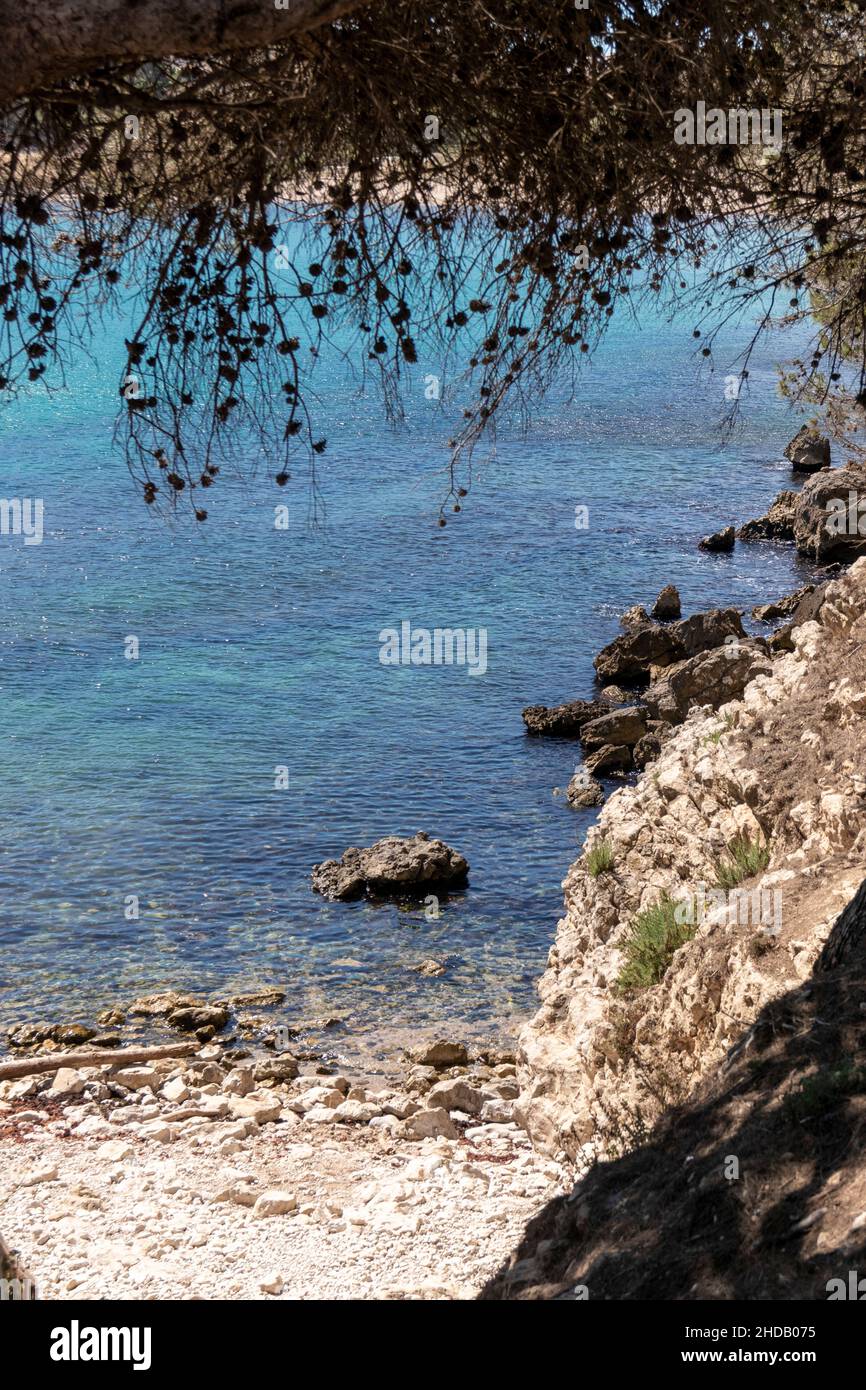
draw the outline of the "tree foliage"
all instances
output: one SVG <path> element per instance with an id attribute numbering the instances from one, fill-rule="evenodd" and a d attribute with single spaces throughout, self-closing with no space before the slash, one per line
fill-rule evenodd
<path id="1" fill-rule="evenodd" d="M 858 379 L 846 405 L 860 414 L 866 401 L 864 215 L 864 4 L 843 0 L 589 0 L 586 10 L 564 0 L 374 0 L 321 25 L 255 49 L 155 59 L 111 59 L 15 97 L 5 108 L 0 221 L 0 384 L 6 391 L 59 385 L 99 313 L 118 312 L 134 293 L 139 312 L 118 386 L 128 462 L 147 502 L 189 500 L 200 520 L 208 513 L 204 495 L 239 438 L 258 437 L 279 484 L 326 449 L 310 381 L 315 358 L 329 339 L 381 386 L 388 409 L 399 410 L 401 383 L 429 346 L 466 369 L 467 404 L 450 445 L 446 508 L 458 509 L 470 484 L 473 450 L 507 400 L 528 403 L 562 364 L 574 368 L 596 346 L 616 307 L 648 294 L 690 304 L 698 348 L 712 362 L 714 336 L 731 316 L 751 312 L 757 327 L 808 318 L 820 286 L 822 323 L 795 390 L 826 406 L 833 398 L 843 357 Z M 675 113 L 700 101 L 715 109 L 781 109 L 782 146 L 675 143 Z"/>

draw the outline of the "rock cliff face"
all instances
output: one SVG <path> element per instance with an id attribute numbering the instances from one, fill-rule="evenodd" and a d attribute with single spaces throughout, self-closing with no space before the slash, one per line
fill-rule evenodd
<path id="1" fill-rule="evenodd" d="M 793 650 L 767 661 L 739 698 L 717 709 L 693 708 L 637 782 L 613 794 L 564 882 L 565 909 L 540 987 L 541 1007 L 521 1036 L 519 1112 L 537 1147 L 578 1160 L 590 1152 L 617 1153 L 672 1104 L 686 1099 L 767 1006 L 808 977 L 834 922 L 863 881 L 866 858 L 866 558 L 824 589 L 818 618 L 793 629 Z M 676 920 L 692 938 L 655 960 L 655 984 L 626 989 L 620 973 L 649 929 L 642 915 L 668 897 L 677 903 Z"/>

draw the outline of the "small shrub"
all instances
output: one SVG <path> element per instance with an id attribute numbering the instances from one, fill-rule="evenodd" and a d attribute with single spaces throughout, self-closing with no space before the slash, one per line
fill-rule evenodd
<path id="1" fill-rule="evenodd" d="M 836 1067 L 820 1071 L 801 1080 L 798 1088 L 785 1098 L 784 1107 L 788 1118 L 795 1123 L 821 1119 L 841 1102 L 853 1095 L 866 1089 L 866 1070 L 856 1067 L 849 1061 Z"/>
<path id="2" fill-rule="evenodd" d="M 740 882 L 761 872 L 767 867 L 770 855 L 769 846 L 750 839 L 746 834 L 736 837 L 728 846 L 728 858 L 720 860 L 717 866 L 717 886 L 723 889 L 730 889 L 737 886 Z"/>
<path id="3" fill-rule="evenodd" d="M 638 914 L 632 922 L 629 935 L 622 948 L 625 960 L 614 987 L 618 995 L 647 988 L 658 983 L 664 976 L 677 949 L 695 935 L 696 925 L 678 921 L 676 915 L 677 904 L 668 894 L 664 894 L 658 903 Z"/>
<path id="4" fill-rule="evenodd" d="M 612 871 L 614 863 L 614 857 L 612 848 L 608 842 L 603 840 L 587 852 L 586 859 L 586 866 L 588 871 L 593 878 L 597 878 L 600 874 Z"/>
<path id="5" fill-rule="evenodd" d="M 727 730 L 723 728 L 721 728 L 711 732 L 704 738 L 703 742 L 706 744 L 718 745 L 722 736 Z"/>

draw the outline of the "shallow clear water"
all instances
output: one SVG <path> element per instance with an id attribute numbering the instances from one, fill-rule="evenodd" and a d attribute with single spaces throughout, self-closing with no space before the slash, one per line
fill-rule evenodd
<path id="1" fill-rule="evenodd" d="M 770 344 L 753 365 L 743 428 L 727 445 L 720 435 L 722 377 L 699 378 L 688 324 L 648 319 L 643 329 L 620 322 L 571 401 L 563 390 L 541 403 L 530 435 L 500 427 L 497 458 L 482 470 L 463 514 L 442 531 L 435 525 L 451 418 L 425 397 L 425 378 L 438 364 L 421 358 L 408 396 L 406 426 L 389 430 L 374 398 L 360 399 L 337 359 L 319 363 L 329 448 L 319 472 L 328 515 L 321 530 L 309 527 L 307 486 L 300 477 L 282 492 L 247 459 L 209 495 L 207 525 L 157 520 L 136 497 L 112 436 L 121 333 L 107 334 L 57 397 L 20 401 L 0 417 L 4 495 L 44 498 L 44 544 L 0 538 L 0 672 L 4 741 L 0 813 L 0 1025 L 33 1018 L 90 1022 L 99 1008 L 163 986 L 222 992 L 275 982 L 289 991 L 280 1022 L 344 1015 L 331 1040 L 340 1055 L 388 1053 L 417 1030 L 508 1036 L 529 1010 L 560 911 L 561 881 L 591 818 L 552 796 L 574 771 L 578 745 L 526 739 L 520 708 L 593 694 L 593 654 L 617 632 L 617 613 L 675 581 L 687 612 L 724 603 L 749 608 L 802 582 L 790 550 L 767 545 L 739 546 L 732 557 L 701 555 L 694 544 L 704 531 L 760 513 L 790 475 L 780 451 L 798 424 L 775 393 L 773 367 L 793 346 Z M 353 845 L 421 829 L 442 837 L 469 857 L 472 882 L 435 920 L 392 906 L 330 904 L 310 892 L 310 866 Z M 458 667 L 386 667 L 379 663 L 379 631 L 407 620 L 425 627 L 487 628 L 488 672 L 479 678 Z M 430 955 L 449 958 L 443 978 L 421 978 L 409 968 Z M 290 504 L 289 530 L 274 529 L 274 504 Z M 575 505 L 589 505 L 590 530 L 575 530 Z M 124 920 L 125 898 L 140 896 L 140 920 Z M 124 658 L 126 636 L 139 637 L 140 660 Z M 289 789 L 274 789 L 275 767 L 289 767 Z"/>

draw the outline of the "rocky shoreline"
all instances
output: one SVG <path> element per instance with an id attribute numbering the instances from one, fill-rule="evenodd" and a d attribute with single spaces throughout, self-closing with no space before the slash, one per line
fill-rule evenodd
<path id="1" fill-rule="evenodd" d="M 338 1064 L 326 1036 L 342 1019 L 283 1022 L 284 990 L 268 985 L 223 998 L 167 991 L 131 999 L 88 1024 L 25 1023 L 9 1032 L 9 1055 L 32 1074 L 0 1076 L 0 1142 L 11 1155 L 0 1190 L 5 1240 L 46 1297 L 434 1298 L 571 1296 L 581 1265 L 561 1253 L 587 1238 L 603 1251 L 605 1215 L 586 1234 L 568 1204 L 599 1171 L 598 1160 L 636 1152 L 673 1107 L 687 1105 L 739 1051 L 760 1016 L 807 982 L 863 880 L 866 726 L 866 565 L 858 530 L 826 547 L 820 534 L 833 496 L 866 485 L 866 465 L 826 469 L 821 442 L 798 437 L 789 445 L 797 471 L 811 470 L 801 492 L 783 492 L 763 518 L 740 527 L 736 538 L 790 542 L 815 564 L 833 564 L 795 592 L 754 608 L 750 618 L 770 635 L 749 635 L 739 609 L 716 609 L 682 617 L 679 593 L 667 585 L 652 606 L 624 613 L 621 633 L 595 658 L 600 690 L 591 698 L 523 710 L 528 735 L 580 741 L 585 761 L 566 791 L 572 806 L 604 805 L 564 883 L 565 909 L 539 988 L 541 1007 L 522 1029 L 517 1054 L 441 1039 L 425 1041 L 385 1078 L 359 1078 Z M 394 836 L 315 867 L 312 887 L 334 899 L 419 895 L 466 886 L 470 865 L 454 849 L 421 833 L 408 840 Z M 99 1054 L 144 1039 L 179 1054 L 132 1062 Z M 194 1252 L 205 1246 L 209 1268 L 200 1270 Z M 802 1074 L 773 1083 L 794 1088 Z"/>
<path id="2" fill-rule="evenodd" d="M 513 1056 L 491 1053 L 471 1058 L 461 1046 L 443 1041 L 421 1047 L 397 1086 L 362 1087 L 343 1074 L 308 1071 L 290 1054 L 242 1060 L 216 1043 L 205 1044 L 188 1055 L 128 1064 L 62 1066 L 50 1073 L 0 1080 L 0 1140 L 5 1156 L 0 1184 L 4 1233 L 18 1263 L 42 1298 L 473 1298 L 506 1257 L 541 1200 L 567 1188 L 568 1170 L 535 1153 L 511 1115 L 517 1090 Z"/>

